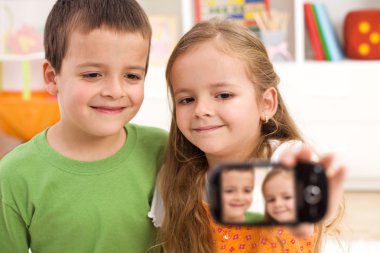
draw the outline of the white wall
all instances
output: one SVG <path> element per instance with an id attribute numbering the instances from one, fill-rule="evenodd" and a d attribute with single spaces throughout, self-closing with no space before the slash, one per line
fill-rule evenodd
<path id="1" fill-rule="evenodd" d="M 276 64 L 275 67 L 281 78 L 280 90 L 291 113 L 307 140 L 321 153 L 334 151 L 349 168 L 348 179 L 346 185 L 346 189 L 365 190 L 380 190 L 380 161 L 378 152 L 380 151 L 380 82 L 377 76 L 379 64 L 360 62 L 344 62 L 331 64 Z M 146 82 L 146 97 L 142 107 L 134 121 L 138 123 L 157 126 L 169 130 L 170 118 L 170 113 L 166 91 L 166 82 L 164 76 L 164 66 L 150 68 Z"/>
<path id="2" fill-rule="evenodd" d="M 301 60 L 293 63 L 276 64 L 276 68 L 282 80 L 280 88 L 290 111 L 308 140 L 321 152 L 336 151 L 348 165 L 350 169 L 346 188 L 368 190 L 380 189 L 380 161 L 378 153 L 380 149 L 380 98 L 380 82 L 378 76 L 380 62 L 372 61 L 328 63 L 312 63 Z M 170 118 L 170 111 L 166 91 L 166 84 L 164 75 L 165 65 L 151 65 L 148 74 L 145 86 L 145 100 L 140 111 L 133 121 L 141 124 L 157 126 L 169 130 Z M 22 81 L 20 62 L 12 61 L 3 63 L 4 87 L 11 90 L 20 90 Z M 52 0 L 32 0 L 28 1 L 10 0 L 0 0 L 0 3 L 9 2 L 20 4 L 27 2 L 32 5 L 27 8 L 22 8 L 26 13 L 20 12 L 26 19 L 37 12 L 30 11 L 36 3 L 43 2 L 47 10 L 42 9 L 38 12 L 47 12 Z M 43 89 L 42 80 L 41 60 L 31 62 L 32 79 L 31 77 L 31 85 L 33 89 Z M 185 17 L 182 21 L 182 32 L 187 30 L 191 21 L 189 17 Z M 341 8 L 340 4 L 328 0 L 332 12 L 337 11 Z M 178 12 L 179 4 L 169 8 L 170 12 Z M 146 0 L 140 1 L 149 11 L 150 3 Z M 181 0 L 182 5 L 191 6 L 190 0 Z M 378 1 L 372 0 L 361 0 L 361 5 L 367 1 L 373 3 Z M 304 37 L 302 31 L 300 36 L 295 36 L 302 41 Z M 342 11 L 338 11 L 340 16 L 336 19 L 342 20 Z M 360 7 L 351 2 L 350 7 Z M 0 21 L 5 22 L 4 16 L 0 16 Z M 294 2 L 299 4 L 302 0 L 297 0 Z M 40 24 L 43 18 L 39 16 Z"/>

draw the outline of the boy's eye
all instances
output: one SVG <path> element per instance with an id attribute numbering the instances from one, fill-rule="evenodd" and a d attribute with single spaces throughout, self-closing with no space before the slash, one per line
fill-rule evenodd
<path id="1" fill-rule="evenodd" d="M 128 74 L 125 76 L 129 79 L 134 80 L 141 80 L 141 76 L 136 74 Z"/>
<path id="2" fill-rule="evenodd" d="M 219 93 L 216 97 L 219 99 L 226 100 L 224 99 L 229 99 L 233 97 L 233 94 L 228 92 L 223 92 Z"/>
<path id="3" fill-rule="evenodd" d="M 82 75 L 83 78 L 92 79 L 99 77 L 101 76 L 99 75 L 101 74 L 97 73 L 93 72 L 95 73 L 87 73 Z"/>
<path id="4" fill-rule="evenodd" d="M 194 98 L 190 97 L 184 97 L 186 98 L 179 99 L 178 102 L 180 104 L 189 104 L 193 102 L 194 100 Z"/>

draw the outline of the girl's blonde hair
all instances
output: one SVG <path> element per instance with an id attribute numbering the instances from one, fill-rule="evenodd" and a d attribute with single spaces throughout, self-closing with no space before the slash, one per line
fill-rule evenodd
<path id="1" fill-rule="evenodd" d="M 160 173 L 159 185 L 165 208 L 165 215 L 163 224 L 160 230 L 160 236 L 166 253 L 206 253 L 213 252 L 212 234 L 210 224 L 210 216 L 203 203 L 206 179 L 206 175 L 209 168 L 205 153 L 188 141 L 181 132 L 176 123 L 176 111 L 175 102 L 173 105 L 172 118 L 165 164 Z M 277 90 L 279 79 L 273 68 L 263 44 L 254 34 L 244 27 L 227 20 L 214 20 L 197 23 L 193 28 L 180 39 L 169 59 L 166 71 L 166 78 L 172 101 L 174 101 L 171 78 L 173 65 L 177 58 L 195 46 L 205 42 L 215 42 L 215 46 L 220 50 L 245 62 L 247 75 L 256 89 L 257 99 L 269 88 L 273 87 Z M 281 142 L 288 140 L 301 139 L 301 136 L 289 114 L 279 93 L 278 94 L 278 108 L 273 118 L 266 123 L 261 123 L 261 134 L 257 147 L 252 147 L 251 156 L 246 159 L 257 158 L 269 158 L 273 152 L 268 140 L 275 139 Z"/>

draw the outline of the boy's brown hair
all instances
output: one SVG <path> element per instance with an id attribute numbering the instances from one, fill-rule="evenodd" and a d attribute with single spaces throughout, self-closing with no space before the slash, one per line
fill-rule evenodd
<path id="1" fill-rule="evenodd" d="M 87 33 L 98 28 L 105 27 L 117 32 L 129 32 L 133 33 L 137 32 L 141 34 L 143 38 L 147 40 L 150 46 L 152 30 L 147 15 L 140 5 L 134 0 L 57 0 L 52 9 L 47 19 L 45 26 L 44 37 L 45 57 L 50 63 L 58 75 L 60 71 L 62 63 L 68 48 L 68 42 L 73 31 L 78 29 L 82 32 Z M 146 68 L 148 67 L 149 55 L 148 53 Z"/>

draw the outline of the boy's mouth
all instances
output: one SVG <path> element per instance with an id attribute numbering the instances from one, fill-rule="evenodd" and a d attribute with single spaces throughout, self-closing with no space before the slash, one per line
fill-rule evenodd
<path id="1" fill-rule="evenodd" d="M 230 207 L 235 208 L 240 208 L 245 207 L 245 204 L 230 204 Z"/>
<path id="2" fill-rule="evenodd" d="M 114 114 L 122 112 L 126 107 L 117 107 L 101 106 L 91 106 L 91 108 L 97 111 L 97 112 L 110 114 Z"/>

